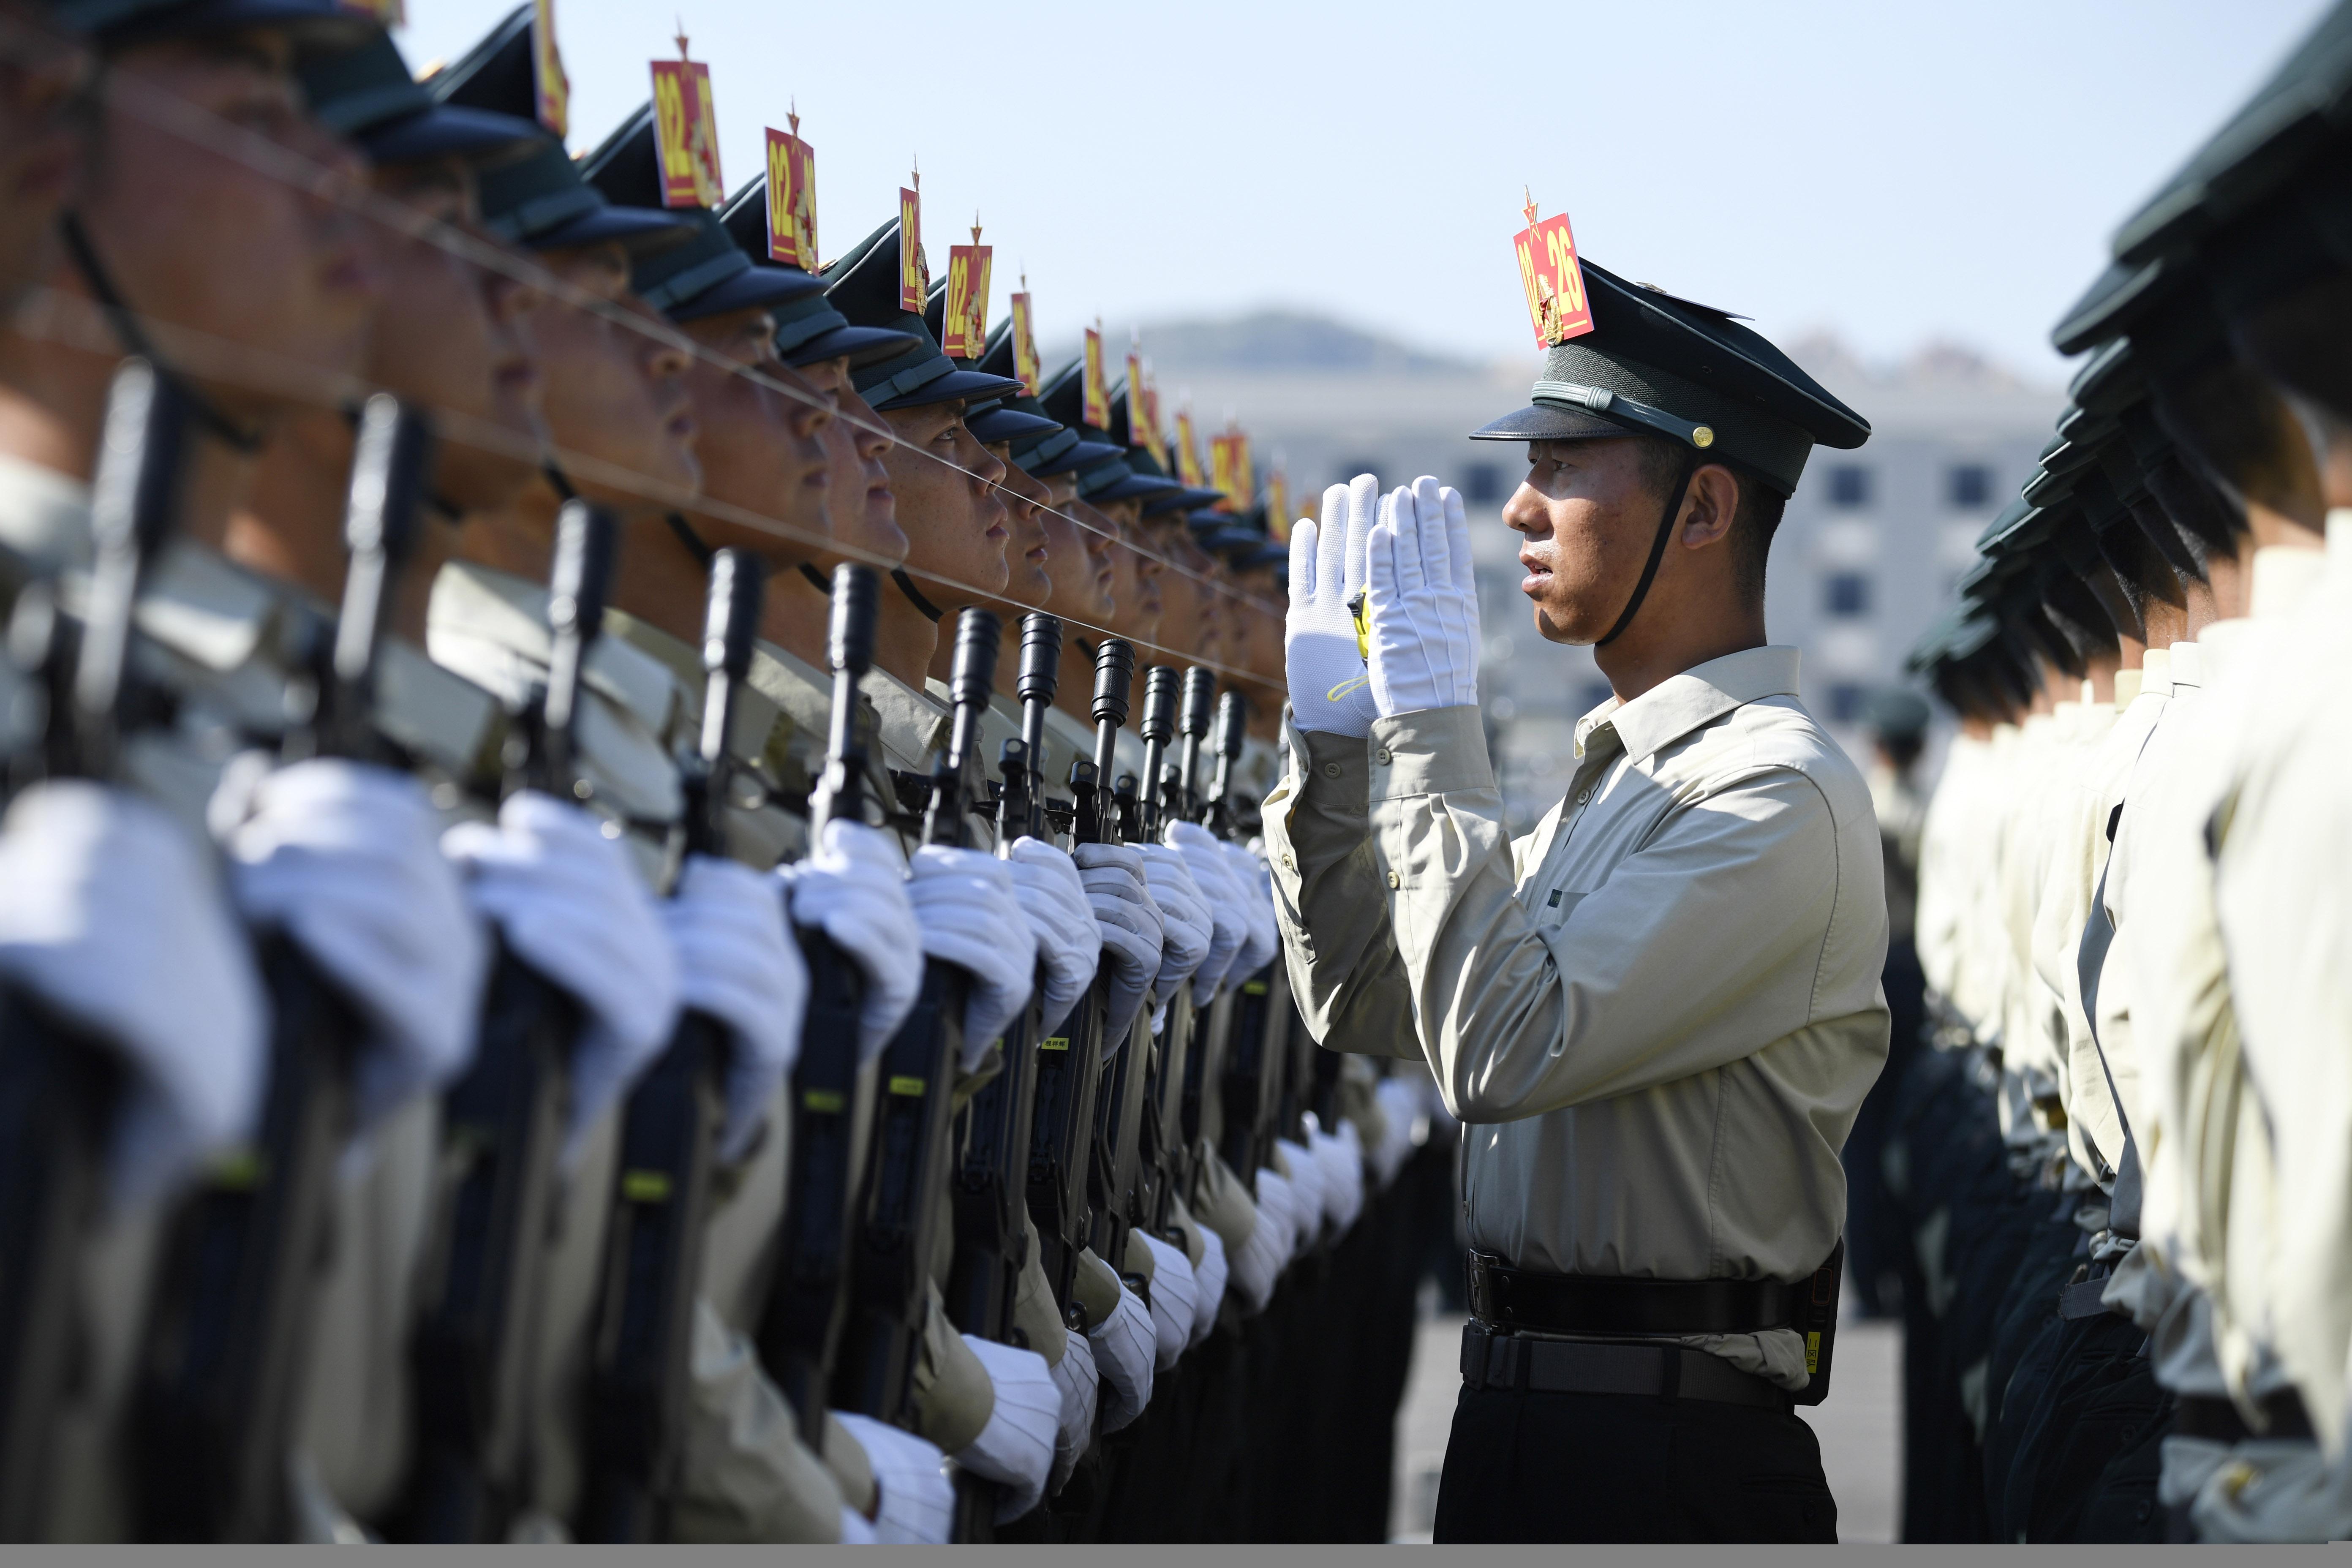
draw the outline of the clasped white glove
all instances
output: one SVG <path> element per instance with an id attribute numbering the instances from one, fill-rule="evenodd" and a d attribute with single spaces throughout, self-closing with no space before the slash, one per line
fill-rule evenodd
<path id="1" fill-rule="evenodd" d="M 912 1009 L 919 991 L 923 952 L 920 927 L 908 895 L 905 862 L 894 839 L 887 833 L 845 819 L 829 820 L 810 856 L 778 868 L 776 873 L 789 886 L 791 919 L 795 925 L 822 931 L 857 967 L 866 984 L 859 1025 L 859 1060 L 865 1064 L 878 1055 Z"/>
<path id="2" fill-rule="evenodd" d="M 1053 1464 L 1063 1402 L 1062 1394 L 1044 1357 L 1030 1351 L 964 1333 L 963 1340 L 988 1373 L 995 1394 L 992 1413 L 981 1434 L 952 1458 L 975 1474 L 1006 1487 L 1009 1494 L 994 1515 L 1000 1522 L 1021 1517 L 1042 1500 Z"/>
<path id="3" fill-rule="evenodd" d="M 1467 526 L 1460 494 L 1428 475 L 1384 497 L 1368 544 L 1365 574 L 1371 690 L 1380 716 L 1477 704 L 1478 610 Z"/>
<path id="4" fill-rule="evenodd" d="M 878 1510 L 873 1531 L 878 1542 L 945 1545 L 953 1529 L 955 1497 L 941 1451 L 923 1438 L 873 1418 L 835 1410 L 832 1415 L 864 1449 L 877 1483 Z"/>
<path id="5" fill-rule="evenodd" d="M 1378 714 L 1352 602 L 1364 591 L 1368 543 L 1379 505 L 1378 479 L 1365 473 L 1346 486 L 1332 485 L 1324 493 L 1320 523 L 1301 518 L 1291 531 L 1289 567 L 1289 604 L 1286 624 L 1286 665 L 1293 716 L 1299 729 L 1364 738 Z"/>
<path id="6" fill-rule="evenodd" d="M 1229 1279 L 1229 1267 L 1223 1240 L 1218 1232 L 1202 1226 L 1200 1230 L 1203 1244 L 1202 1260 L 1194 1272 L 1197 1292 L 1190 1344 L 1196 1349 L 1214 1329 Z"/>
<path id="7" fill-rule="evenodd" d="M 1037 960 L 1045 972 L 1040 1014 L 1042 1037 L 1055 1035 L 1093 981 L 1102 954 L 1102 942 L 1086 886 L 1072 857 L 1055 846 L 1033 837 L 1023 837 L 1011 846 L 1005 857 L 1037 945 Z"/>
<path id="8" fill-rule="evenodd" d="M 1242 889 L 1233 880 L 1220 841 L 1196 822 L 1179 821 L 1170 824 L 1166 834 L 1170 846 L 1181 854 L 1211 911 L 1213 926 L 1210 952 L 1192 977 L 1194 1001 L 1206 1007 L 1226 979 L 1243 948 L 1248 933 L 1249 915 Z"/>
<path id="9" fill-rule="evenodd" d="M 1090 1340 L 1081 1333 L 1066 1337 L 1064 1356 L 1051 1370 L 1063 1399 L 1049 1490 L 1058 1491 L 1091 1442 L 1099 1394 L 1100 1377 Z"/>
<path id="10" fill-rule="evenodd" d="M 488 948 L 483 925 L 469 910 L 458 874 L 435 849 L 441 826 L 424 784 L 411 775 L 340 759 L 320 758 L 271 770 L 257 763 L 230 768 L 206 811 L 230 860 L 232 896 L 249 923 L 279 927 L 339 986 L 367 1024 L 369 1037 L 355 1064 L 352 1088 L 356 1124 L 364 1131 L 412 1096 L 432 1090 L 462 1073 L 475 1048 Z"/>
<path id="11" fill-rule="evenodd" d="M 1280 940 L 1269 870 L 1257 847 L 1221 840 L 1219 847 L 1225 858 L 1228 874 L 1243 896 L 1247 926 L 1244 941 L 1226 978 L 1231 984 L 1259 973 L 1280 952 Z"/>
<path id="12" fill-rule="evenodd" d="M 1261 1167 L 1255 1201 L 1255 1224 L 1238 1253 L 1231 1258 L 1231 1287 L 1239 1292 L 1244 1310 L 1253 1314 L 1264 1310 L 1270 1300 L 1287 1254 L 1287 1222 L 1280 1206 L 1288 1201 L 1286 1185 L 1277 1194 L 1278 1174 L 1271 1184 L 1266 1179 L 1272 1173 Z"/>
<path id="13" fill-rule="evenodd" d="M 1155 1366 L 1160 1372 L 1171 1368 L 1191 1342 L 1198 1297 L 1198 1285 L 1185 1251 L 1139 1229 L 1132 1233 L 1141 1237 L 1154 1258 L 1150 1303 L 1155 1335 Z"/>
<path id="14" fill-rule="evenodd" d="M 921 929 L 922 952 L 966 969 L 973 980 L 966 1007 L 960 1067 L 971 1072 L 1025 1005 L 1033 988 L 1037 944 L 1020 904 L 1009 865 L 984 852 L 928 844 L 919 848 L 912 859 L 908 892 Z"/>
<path id="15" fill-rule="evenodd" d="M 1343 1235 L 1360 1216 L 1363 1204 L 1363 1159 L 1360 1139 L 1352 1123 L 1342 1119 L 1337 1134 L 1314 1130 L 1310 1133 L 1310 1143 L 1322 1182 L 1323 1213 L 1335 1236 Z"/>
<path id="16" fill-rule="evenodd" d="M 1381 1113 L 1383 1125 L 1378 1146 L 1370 1155 L 1379 1187 L 1383 1191 L 1392 1184 L 1413 1149 L 1412 1124 L 1422 1113 L 1418 1097 L 1403 1078 L 1383 1078 L 1374 1089 L 1374 1100 Z"/>
<path id="17" fill-rule="evenodd" d="M 1102 1404 L 1103 1429 L 1106 1434 L 1121 1429 L 1140 1415 L 1151 1397 L 1156 1351 L 1156 1331 L 1146 1305 L 1122 1283 L 1118 1305 L 1108 1317 L 1087 1331 L 1106 1391 Z"/>
<path id="18" fill-rule="evenodd" d="M 1277 1275 L 1287 1264 L 1302 1244 L 1302 1197 L 1295 1184 L 1269 1165 L 1258 1170 L 1255 1194 L 1260 1213 L 1260 1232 L 1253 1234 L 1253 1245 L 1263 1232 L 1274 1256 L 1274 1270 Z"/>
<path id="19" fill-rule="evenodd" d="M 1155 1005 L 1163 1004 L 1207 961 L 1213 943 L 1214 927 L 1213 910 L 1179 850 L 1163 845 L 1141 844 L 1134 847 L 1143 864 L 1149 889 L 1162 916 L 1164 931 L 1160 969 L 1152 987 Z"/>
<path id="20" fill-rule="evenodd" d="M 1143 859 L 1130 846 L 1099 843 L 1077 845 L 1074 852 L 1101 938 L 1103 962 L 1110 966 L 1103 1048 L 1106 1058 L 1124 1040 L 1160 971 L 1165 937 L 1163 914 L 1149 892 Z"/>
<path id="21" fill-rule="evenodd" d="M 718 1152 L 721 1160 L 734 1162 L 751 1148 L 765 1120 L 772 1095 L 797 1060 L 809 987 L 808 971 L 796 943 L 785 935 L 782 893 L 772 878 L 739 862 L 695 854 L 685 860 L 676 892 L 660 910 L 678 958 L 681 1005 L 703 1011 L 728 1026 L 733 1036 L 726 1088 L 727 1113 Z"/>
<path id="22" fill-rule="evenodd" d="M 474 908 L 496 922 L 513 952 L 580 1002 L 587 1019 L 572 1058 L 571 1113 L 561 1160 L 567 1169 L 579 1154 L 586 1133 L 663 1049 L 674 1029 L 680 982 L 676 951 L 664 931 L 659 905 L 638 878 L 625 847 L 593 814 L 542 793 L 522 790 L 502 803 L 496 826 L 466 822 L 449 829 L 441 839 L 442 853 L 467 872 L 466 892 Z"/>
<path id="23" fill-rule="evenodd" d="M 1290 1252 L 1295 1256 L 1310 1246 L 1321 1236 L 1326 1205 L 1322 1167 L 1308 1146 L 1284 1137 L 1276 1141 L 1284 1155 L 1291 1192 L 1295 1200 L 1292 1214 L 1294 1236 Z"/>
<path id="24" fill-rule="evenodd" d="M 157 806 L 126 792 L 68 779 L 30 785 L 11 801 L 0 830 L 0 973 L 74 1025 L 93 1030 L 121 1052 L 131 1070 L 131 1092 L 111 1134 L 109 1189 L 116 1205 L 142 1205 L 158 1198 L 204 1157 L 251 1133 L 266 1079 L 265 1001 L 247 940 L 194 837 Z"/>

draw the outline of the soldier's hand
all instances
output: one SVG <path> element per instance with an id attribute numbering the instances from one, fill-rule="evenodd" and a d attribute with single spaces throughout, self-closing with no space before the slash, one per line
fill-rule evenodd
<path id="1" fill-rule="evenodd" d="M 1333 485 L 1324 494 L 1321 522 L 1302 519 L 1293 533 L 1290 548 L 1290 600 L 1286 625 L 1286 663 L 1293 712 L 1299 729 L 1363 737 L 1376 715 L 1358 616 L 1362 607 L 1367 545 L 1379 503 L 1378 480 L 1368 473 L 1347 486 Z"/>
<path id="2" fill-rule="evenodd" d="M 1365 583 L 1370 634 L 1369 670 L 1371 690 L 1381 717 L 1446 707 L 1475 706 L 1477 701 L 1477 610 L 1465 511 L 1459 493 L 1427 475 L 1383 498 L 1368 545 Z"/>

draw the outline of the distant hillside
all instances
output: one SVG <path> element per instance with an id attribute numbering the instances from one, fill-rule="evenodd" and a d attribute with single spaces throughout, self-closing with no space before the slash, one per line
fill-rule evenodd
<path id="1" fill-rule="evenodd" d="M 1184 372 L 1356 372 L 1376 374 L 1455 374 L 1477 371 L 1475 363 L 1423 353 L 1366 331 L 1328 319 L 1282 310 L 1267 310 L 1225 320 L 1146 323 L 1141 330 L 1144 349 L 1160 378 Z M 1106 342 L 1116 363 L 1129 339 L 1124 325 L 1106 329 Z M 1076 341 L 1057 345 L 1045 356 L 1050 364 L 1065 363 L 1078 352 Z"/>

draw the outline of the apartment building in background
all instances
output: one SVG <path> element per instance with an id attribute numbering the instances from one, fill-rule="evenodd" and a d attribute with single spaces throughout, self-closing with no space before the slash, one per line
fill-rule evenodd
<path id="1" fill-rule="evenodd" d="M 1487 367 L 1441 359 L 1317 318 L 1269 315 L 1241 321 L 1147 328 L 1142 336 L 1166 400 L 1187 394 L 1203 433 L 1234 416 L 1253 437 L 1260 477 L 1278 457 L 1298 510 L 1313 510 L 1325 486 L 1370 470 L 1390 487 L 1430 472 L 1461 488 L 1469 504 L 1483 616 L 1482 693 L 1513 831 L 1524 831 L 1563 794 L 1570 772 L 1573 721 L 1609 693 L 1589 651 L 1543 642 L 1517 590 L 1517 537 L 1500 522 L 1500 508 L 1525 470 L 1524 447 L 1468 440 L 1465 434 L 1522 403 L 1538 361 Z M 1859 759 L 1867 752 L 1859 720 L 1873 691 L 1903 681 L 1903 659 L 1974 556 L 1974 541 L 2029 475 L 2063 401 L 2057 390 L 2029 384 L 1961 349 L 1930 348 L 1893 367 L 1868 366 L 1826 334 L 1786 344 L 1792 357 L 1873 424 L 1873 438 L 1853 453 L 1817 448 L 1787 510 L 1768 572 L 1767 624 L 1771 640 L 1801 647 L 1804 702 Z"/>

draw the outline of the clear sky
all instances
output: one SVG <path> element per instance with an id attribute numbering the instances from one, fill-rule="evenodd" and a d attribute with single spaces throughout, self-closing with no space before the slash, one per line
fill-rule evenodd
<path id="1" fill-rule="evenodd" d="M 1870 3 L 1520 5 L 1192 1 L 1176 5 L 814 5 L 803 0 L 558 0 L 558 33 L 572 86 L 572 148 L 588 148 L 649 93 L 647 61 L 673 56 L 679 21 L 711 69 L 730 188 L 759 172 L 764 125 L 782 126 L 793 99 L 817 154 L 820 242 L 830 258 L 887 219 L 918 156 L 935 273 L 978 209 L 996 254 L 996 310 L 1025 264 L 1045 340 L 1066 341 L 1084 319 L 1171 319 L 1275 305 L 1318 310 L 1430 348 L 1483 359 L 1533 352 L 1509 246 L 1527 184 L 1547 214 L 1566 207 L 1584 251 L 1613 270 L 1746 315 L 1776 338 L 1828 326 L 1870 356 L 1897 356 L 1933 338 L 1969 343 L 2041 379 L 2061 374 L 2046 329 L 2098 271 L 2112 228 L 2263 79 L 2325 8 L 2318 0 L 1985 0 L 1964 5 Z M 479 0 L 408 0 L 411 63 L 456 58 L 504 11 Z"/>

